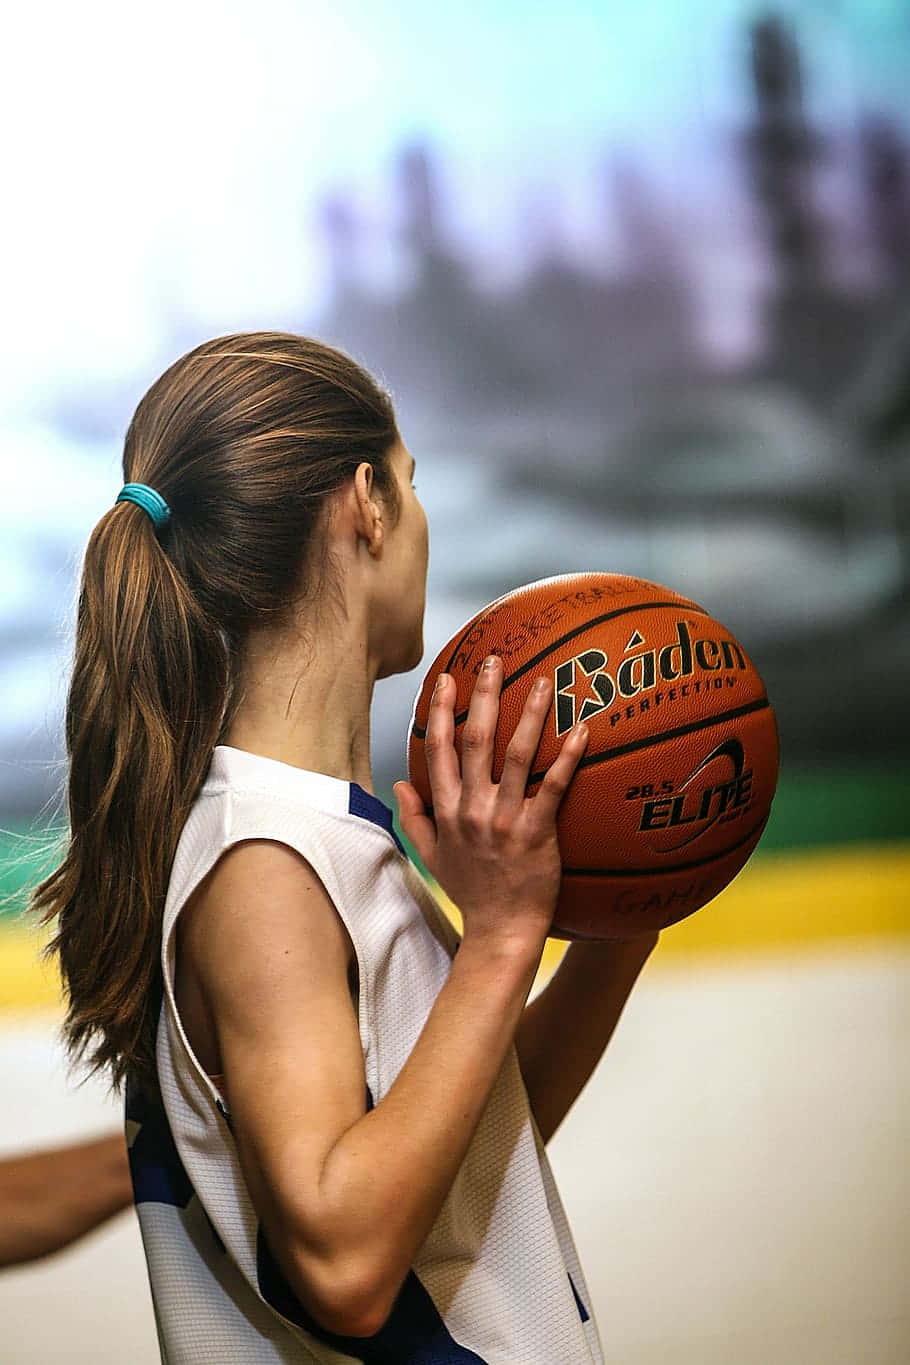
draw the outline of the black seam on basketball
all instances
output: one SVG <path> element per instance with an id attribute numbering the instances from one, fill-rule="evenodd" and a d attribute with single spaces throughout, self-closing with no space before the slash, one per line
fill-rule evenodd
<path id="1" fill-rule="evenodd" d="M 662 876 L 677 873 L 704 866 L 730 855 L 754 838 L 760 835 L 768 820 L 766 813 L 759 822 L 742 838 L 720 851 L 700 859 L 670 865 L 663 867 L 612 869 L 588 868 L 562 868 L 562 877 L 587 877 L 609 878 Z"/>
<path id="2" fill-rule="evenodd" d="M 576 772 L 584 768 L 679 737 L 721 724 L 728 721 L 769 708 L 770 704 L 767 696 L 750 703 L 688 724 L 664 731 L 652 736 L 591 755 L 583 757 L 577 766 Z M 546 769 L 529 775 L 527 786 L 531 786 L 542 781 L 546 774 Z"/>
<path id="3" fill-rule="evenodd" d="M 664 608 L 677 608 L 708 616 L 709 612 L 693 603 L 658 601 L 630 605 L 588 620 L 552 643 L 530 659 L 512 674 L 504 678 L 501 691 L 505 691 L 508 687 L 553 652 L 587 630 L 634 611 Z M 475 618 L 455 646 L 443 672 L 449 672 L 465 638 L 481 618 Z M 425 738 L 426 727 L 412 725 L 412 735 L 421 740 Z M 456 727 L 464 722 L 468 714 L 466 710 L 456 715 L 454 722 Z"/>

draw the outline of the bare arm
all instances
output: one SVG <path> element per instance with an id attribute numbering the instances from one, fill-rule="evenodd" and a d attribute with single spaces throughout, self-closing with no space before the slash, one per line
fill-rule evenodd
<path id="1" fill-rule="evenodd" d="M 405 783 L 397 789 L 403 824 L 423 859 L 462 908 L 465 924 L 463 943 L 411 1055 L 388 1094 L 365 1113 L 365 1083 L 357 1022 L 347 982 L 352 953 L 343 925 L 313 870 L 292 851 L 274 844 L 242 845 L 220 863 L 206 896 L 195 906 L 184 947 L 195 963 L 212 1016 L 245 1178 L 272 1249 L 300 1300 L 325 1327 L 345 1335 L 370 1335 L 381 1326 L 451 1187 L 517 1029 L 550 923 L 560 877 L 554 815 L 585 744 L 582 732 L 573 735 L 532 801 L 523 792 L 550 698 L 549 691 L 536 694 L 518 725 L 504 781 L 493 785 L 490 774 L 502 666 L 498 662 L 482 676 L 470 705 L 461 767 L 452 744 L 454 688 L 447 679 L 436 692 L 426 736 L 436 823 L 427 819 L 417 793 Z"/>
<path id="2" fill-rule="evenodd" d="M 133 1202 L 124 1137 L 119 1134 L 7 1159 L 0 1161 L 0 1267 L 31 1261 L 63 1248 Z"/>
<path id="3" fill-rule="evenodd" d="M 632 987 L 658 939 L 655 933 L 624 942 L 571 944 L 549 985 L 525 1008 L 516 1036 L 516 1045 L 531 1107 L 544 1142 L 549 1140 L 590 1077 L 614 1031 Z"/>

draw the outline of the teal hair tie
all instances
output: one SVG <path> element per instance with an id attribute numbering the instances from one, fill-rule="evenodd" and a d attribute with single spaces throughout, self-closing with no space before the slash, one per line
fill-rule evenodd
<path id="1" fill-rule="evenodd" d="M 156 531 L 160 531 L 168 524 L 171 514 L 169 506 L 161 495 L 149 486 L 141 483 L 132 482 L 124 485 L 115 502 L 129 501 L 141 507 L 150 517 Z"/>

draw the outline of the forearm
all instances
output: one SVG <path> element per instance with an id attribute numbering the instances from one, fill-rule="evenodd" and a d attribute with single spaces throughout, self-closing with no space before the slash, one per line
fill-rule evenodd
<path id="1" fill-rule="evenodd" d="M 632 987 L 657 940 L 656 933 L 626 941 L 570 945 L 560 966 L 547 986 L 525 1009 L 516 1034 L 516 1047 L 531 1107 L 544 1142 L 549 1140 L 590 1077 L 614 1031 Z"/>
<path id="2" fill-rule="evenodd" d="M 0 1265 L 9 1265 L 33 1260 L 62 1249 L 132 1202 L 132 1193 L 124 1139 L 120 1134 L 0 1161 Z"/>

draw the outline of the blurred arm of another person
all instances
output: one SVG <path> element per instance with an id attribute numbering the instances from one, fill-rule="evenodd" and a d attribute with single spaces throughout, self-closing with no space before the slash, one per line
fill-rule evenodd
<path id="1" fill-rule="evenodd" d="M 124 1136 L 120 1133 L 28 1154 L 0 1157 L 0 1268 L 28 1262 L 62 1249 L 132 1203 L 133 1195 Z"/>

